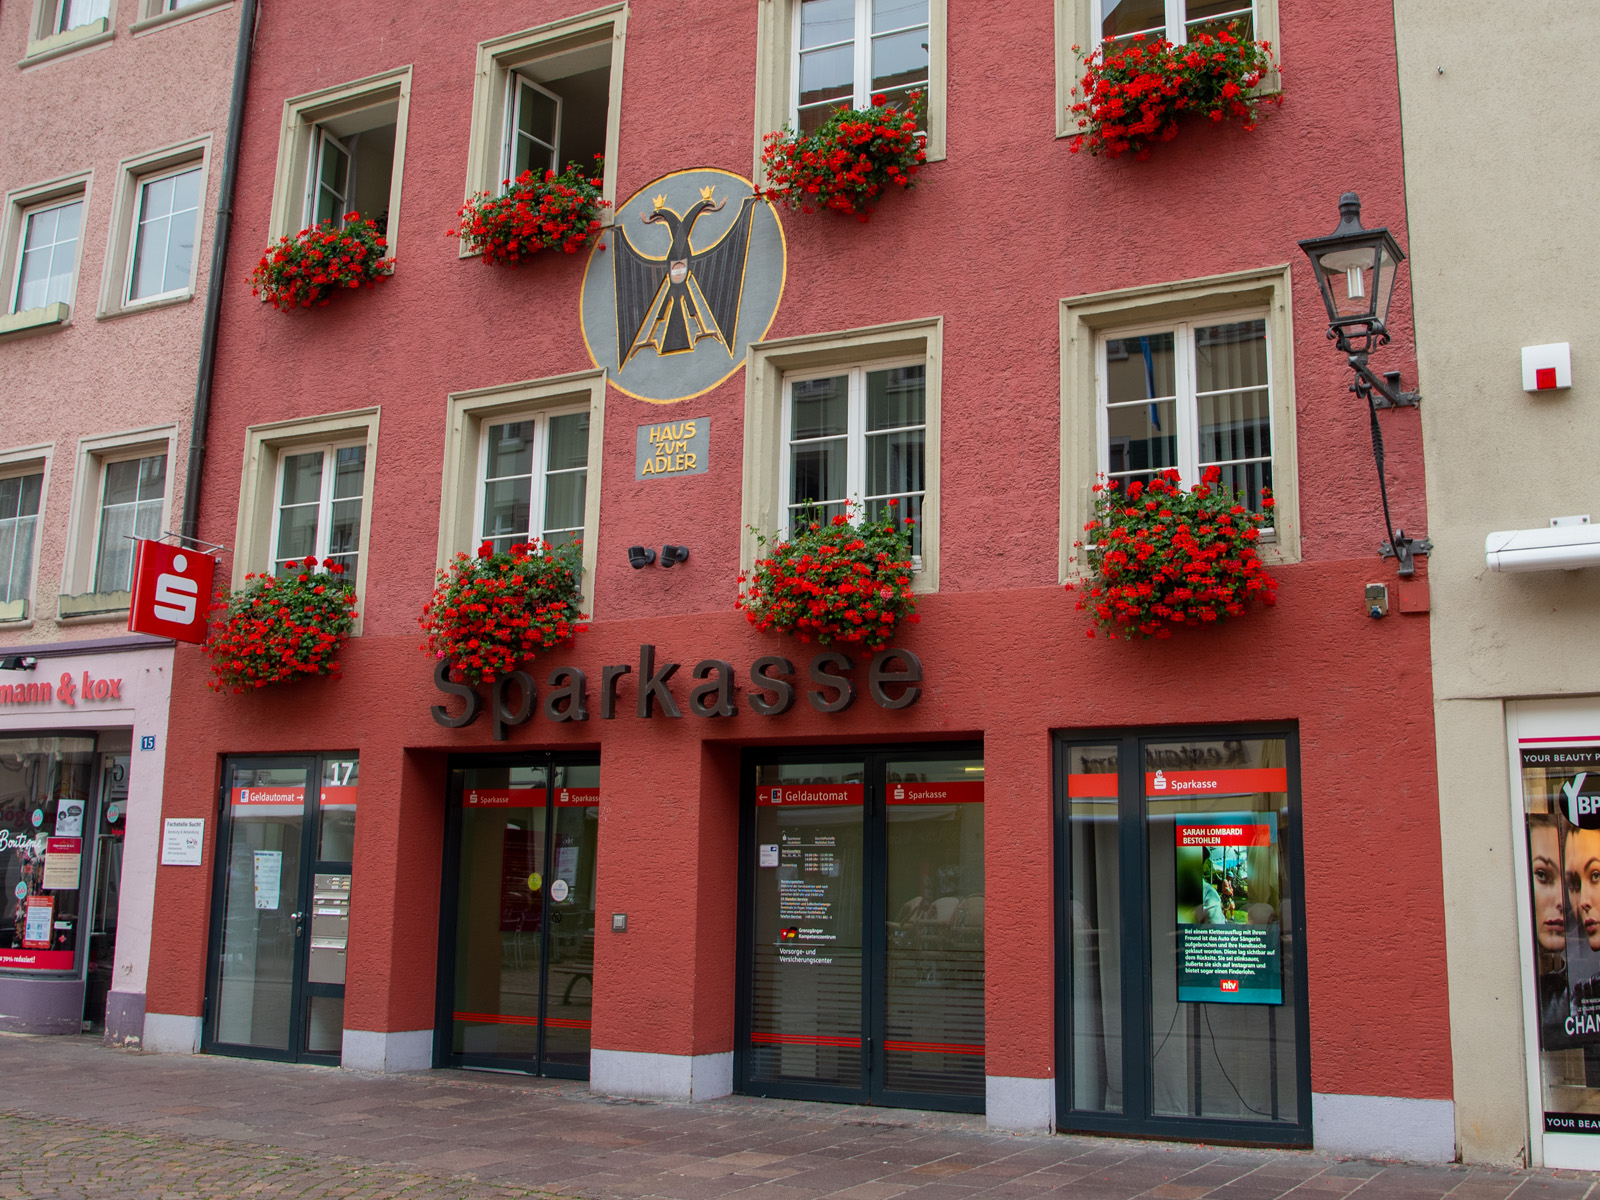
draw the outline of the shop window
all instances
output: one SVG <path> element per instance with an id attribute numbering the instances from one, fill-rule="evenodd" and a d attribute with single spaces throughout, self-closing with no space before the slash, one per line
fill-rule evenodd
<path id="1" fill-rule="evenodd" d="M 816 129 L 836 107 L 867 107 L 878 93 L 897 103 L 914 90 L 924 94 L 926 148 L 929 161 L 945 157 L 945 0 L 774 0 L 759 7 L 758 27 L 756 163 L 758 172 L 762 138 L 785 125 L 802 133 Z"/>
<path id="2" fill-rule="evenodd" d="M 1270 562 L 1292 561 L 1299 555 L 1292 363 L 1287 267 L 1081 297 L 1063 301 L 1062 402 L 1063 460 L 1061 567 L 1063 580 L 1076 568 L 1073 544 L 1089 518 L 1096 479 L 1147 480 L 1160 471 L 1177 470 L 1185 487 L 1194 485 L 1213 466 L 1221 472 L 1221 483 L 1255 511 L 1262 511 L 1263 490 L 1270 488 L 1275 502 L 1263 552 Z"/>
<path id="3" fill-rule="evenodd" d="M 784 423 L 786 434 L 780 489 L 785 501 L 785 531 L 812 512 L 827 520 L 838 514 L 858 514 L 874 521 L 893 516 L 898 523 L 909 520 L 914 560 L 921 559 L 921 523 L 926 493 L 926 365 L 919 361 L 902 364 L 852 368 L 815 375 L 809 373 L 785 378 Z"/>
<path id="4" fill-rule="evenodd" d="M 1057 83 L 1057 137 L 1078 133 L 1077 121 L 1070 111 L 1083 66 L 1073 47 L 1079 47 L 1085 54 L 1102 42 L 1128 44 L 1138 34 L 1146 43 L 1158 39 L 1183 44 L 1202 32 L 1211 34 L 1230 29 L 1248 40 L 1266 40 L 1273 49 L 1274 58 L 1280 58 L 1278 38 L 1278 0 L 1055 0 Z M 1261 83 L 1259 91 L 1276 91 L 1282 84 L 1275 71 Z"/>
<path id="5" fill-rule="evenodd" d="M 500 548 L 537 539 L 557 544 L 583 539 L 584 595 L 591 595 L 598 523 L 599 479 L 604 419 L 605 374 L 592 371 L 475 390 L 450 395 L 438 562 L 442 568 L 456 552 L 472 552 L 485 540 Z"/>
<path id="6" fill-rule="evenodd" d="M 148 306 L 186 300 L 194 295 L 198 256 L 196 250 L 203 222 L 209 142 L 208 137 L 143 155 L 119 163 L 118 183 L 113 201 L 112 234 L 108 247 L 98 315 L 104 317 Z"/>
<path id="7" fill-rule="evenodd" d="M 358 549 L 366 474 L 366 447 L 364 443 L 339 446 L 298 447 L 279 455 L 278 499 L 274 523 L 273 568 L 278 574 L 297 573 L 301 562 L 309 556 L 343 565 L 347 578 L 354 578 L 358 563 Z"/>
<path id="8" fill-rule="evenodd" d="M 94 762 L 94 739 L 66 737 L 0 740 L 0 834 L 9 850 L 0 857 L 0 902 L 5 906 L 0 925 L 0 970 L 71 972 L 77 966 L 79 948 L 87 943 L 87 930 L 80 928 L 81 900 L 87 889 L 96 813 L 89 812 Z M 52 682 L 30 678 L 25 681 L 0 684 L 0 702 L 50 700 Z"/>
<path id="9" fill-rule="evenodd" d="M 1063 1033 L 1058 1049 L 1056 1124 L 1065 1131 L 1308 1145 L 1312 1136 L 1297 741 L 1292 731 L 1222 735 L 1105 737 L 1057 743 L 1058 864 Z"/>
<path id="10" fill-rule="evenodd" d="M 557 22 L 479 43 L 466 193 L 496 191 L 525 171 L 560 170 L 572 162 L 592 171 L 597 157 L 603 158 L 602 190 L 604 198 L 614 202 L 622 65 L 627 6 L 620 3 Z"/>
<path id="11" fill-rule="evenodd" d="M 373 408 L 322 417 L 252 426 L 246 432 L 245 468 L 235 543 L 233 587 L 243 586 L 245 574 L 289 570 L 293 561 L 312 555 L 343 564 L 359 598 L 364 594 L 377 446 L 379 409 Z"/>
<path id="12" fill-rule="evenodd" d="M 36 533 L 43 488 L 43 473 L 32 473 L 0 478 L 0 620 L 18 620 L 26 618 L 29 608 L 36 551 Z"/>
<path id="13" fill-rule="evenodd" d="M 396 239 L 410 87 L 410 67 L 287 100 L 285 106 L 270 226 L 272 240 L 330 220 L 337 224 L 350 212 L 372 220 L 385 235 L 392 255 Z"/>
<path id="14" fill-rule="evenodd" d="M 753 343 L 745 423 L 745 488 L 741 525 L 746 529 L 741 566 L 749 570 L 757 554 L 756 530 L 767 535 L 787 529 L 797 513 L 816 504 L 827 517 L 845 511 L 845 502 L 873 517 L 892 511 L 916 519 L 911 531 L 918 570 L 913 585 L 919 592 L 938 589 L 940 361 L 943 322 L 936 318 L 831 334 Z"/>

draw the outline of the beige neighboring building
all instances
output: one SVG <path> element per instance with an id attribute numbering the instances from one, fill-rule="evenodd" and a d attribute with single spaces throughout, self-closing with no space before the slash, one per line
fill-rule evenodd
<path id="1" fill-rule="evenodd" d="M 1600 1168 L 1600 981 L 1600 892 L 1600 827 L 1600 770 L 1600 566 L 1561 569 L 1600 558 L 1588 529 L 1552 518 L 1600 518 L 1600 291 L 1593 286 L 1593 240 L 1600 207 L 1600 89 L 1589 51 L 1600 31 L 1600 9 L 1590 0 L 1552 0 L 1534 10 L 1493 0 L 1396 0 L 1396 25 L 1429 516 L 1432 637 L 1458 1148 L 1463 1160 Z M 1523 348 L 1569 345 L 1571 386 L 1524 390 Z M 1490 569 L 1486 537 L 1523 530 L 1506 556 L 1516 573 Z M 1561 375 L 1557 348 L 1536 356 L 1555 376 Z"/>

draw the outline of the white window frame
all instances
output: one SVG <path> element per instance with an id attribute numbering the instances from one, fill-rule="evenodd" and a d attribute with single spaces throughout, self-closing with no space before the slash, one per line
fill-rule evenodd
<path id="1" fill-rule="evenodd" d="M 559 174 L 561 170 L 560 140 L 564 101 L 562 97 L 512 68 L 508 71 L 503 140 L 499 174 L 501 179 L 514 180 L 515 149 L 520 126 L 519 120 L 523 87 L 540 93 L 554 102 L 556 111 L 555 119 L 554 142 L 550 147 L 553 169 Z M 538 138 L 532 138 L 537 143 L 543 145 Z"/>
<path id="2" fill-rule="evenodd" d="M 148 458 L 165 457 L 161 502 L 161 517 L 157 523 L 157 537 L 164 530 L 167 515 L 170 511 L 174 461 L 170 445 L 151 446 L 147 445 L 108 452 L 97 458 L 93 499 L 93 514 L 88 581 L 93 595 L 112 595 L 131 589 L 131 570 L 129 587 L 102 592 L 97 587 L 100 565 L 101 537 L 106 506 L 105 495 L 108 471 L 112 466 L 127 462 L 137 462 Z"/>
<path id="3" fill-rule="evenodd" d="M 206 201 L 207 173 L 203 161 L 191 160 L 181 164 L 136 177 L 121 296 L 121 307 L 143 306 L 193 294 L 195 277 L 201 252 L 201 238 Z M 195 243 L 191 257 L 189 276 L 180 286 L 147 296 L 133 297 L 134 268 L 139 252 L 147 190 L 149 185 L 190 172 L 198 174 L 198 184 L 194 232 Z"/>
<path id="4" fill-rule="evenodd" d="M 928 20 L 925 24 L 901 27 L 876 34 L 871 31 L 871 7 L 874 0 L 853 0 L 855 8 L 853 46 L 853 95 L 850 107 L 860 110 L 869 107 L 874 93 L 871 76 L 871 50 L 873 40 L 918 28 L 927 29 L 929 37 L 929 76 L 922 84 L 925 112 L 929 105 L 934 66 L 933 61 L 932 35 L 934 16 L 931 0 L 929 4 Z M 802 54 L 845 45 L 842 41 L 801 50 L 801 0 L 793 0 L 792 9 L 789 121 L 791 129 L 799 130 L 800 62 Z"/>
<path id="5" fill-rule="evenodd" d="M 1165 0 L 1165 17 L 1164 28 L 1159 34 L 1173 44 L 1186 44 L 1188 40 L 1187 31 L 1189 22 L 1186 15 L 1186 0 Z M 1212 22 L 1225 17 L 1237 18 L 1248 9 L 1252 31 L 1259 30 L 1260 15 L 1258 0 L 1235 0 L 1237 11 L 1231 11 L 1218 17 L 1200 18 L 1196 21 Z M 1090 0 L 1092 26 L 1095 32 L 1094 44 L 1099 45 L 1104 39 L 1102 35 L 1104 10 L 1104 0 Z M 1261 35 L 1257 32 L 1252 32 L 1252 40 L 1259 40 Z M 1120 36 L 1119 41 L 1129 39 L 1132 34 Z"/>
<path id="6" fill-rule="evenodd" d="M 338 451 L 360 447 L 368 452 L 363 461 L 362 489 L 359 497 L 363 504 L 356 545 L 357 571 L 349 573 L 351 583 L 359 572 L 366 554 L 364 533 L 367 526 L 369 498 L 368 477 L 372 467 L 370 446 L 366 437 L 354 436 L 329 441 L 286 445 L 279 449 L 275 465 L 270 520 L 269 549 L 267 573 L 276 574 L 282 557 L 279 553 L 283 487 L 288 458 L 295 456 L 320 452 L 323 456 L 317 505 L 317 524 L 312 553 L 320 562 L 328 558 L 331 533 L 331 509 L 336 474 L 335 457 Z"/>
<path id="7" fill-rule="evenodd" d="M 588 405 L 569 405 L 560 407 L 497 414 L 483 418 L 479 425 L 474 500 L 473 528 L 479 544 L 502 537 L 519 538 L 515 534 L 491 536 L 483 530 L 487 502 L 489 430 L 494 426 L 530 422 L 535 428 L 530 451 L 531 465 L 529 530 L 520 537 L 522 541 L 545 540 L 547 485 L 550 475 L 584 472 L 587 493 L 589 463 L 587 458 L 582 468 L 564 468 L 553 471 L 548 468 L 548 430 L 550 421 L 561 416 L 579 414 L 591 414 Z M 576 527 L 576 536 L 587 542 L 584 525 Z M 518 476 L 503 476 L 498 479 L 514 479 Z"/>
<path id="8" fill-rule="evenodd" d="M 27 234 L 33 217 L 41 213 L 78 203 L 83 205 L 73 258 L 72 277 L 67 300 L 48 303 L 42 307 L 47 308 L 53 303 L 65 303 L 70 310 L 75 300 L 88 211 L 87 195 L 81 194 L 60 196 L 34 203 L 22 208 L 15 238 L 15 250 L 11 262 L 11 278 L 6 313 L 11 316 L 32 309 L 22 310 L 17 307 L 21 299 L 21 277 L 23 269 Z"/>
<path id="9" fill-rule="evenodd" d="M 340 201 L 338 214 L 331 218 L 337 227 L 348 210 L 354 184 L 355 168 L 355 156 L 351 147 L 322 127 L 318 126 L 314 128 L 312 152 L 309 157 L 308 175 L 301 219 L 302 229 L 310 228 L 317 223 L 315 216 L 324 187 L 321 181 L 322 167 L 330 142 L 346 159 L 346 178 L 343 192 L 338 196 Z"/>
<path id="10" fill-rule="evenodd" d="M 66 21 L 74 0 L 56 0 L 54 7 L 55 11 L 51 30 L 51 34 L 59 34 L 110 20 L 112 6 L 109 0 L 102 0 L 107 12 L 74 25 L 67 25 Z"/>
<path id="11" fill-rule="evenodd" d="M 6 600 L 0 598 L 0 621 L 8 625 L 29 620 L 33 613 L 38 580 L 38 565 L 41 538 L 40 531 L 48 497 L 49 471 L 49 459 L 29 456 L 37 450 L 21 451 L 22 457 L 12 460 L 0 460 L 0 480 L 23 479 L 37 475 L 40 479 L 40 491 L 38 509 L 34 516 L 34 530 L 27 568 L 28 583 L 24 595 Z M 21 600 L 20 612 L 15 615 L 6 615 L 5 610 L 18 604 Z M 14 541 L 10 567 L 16 563 Z M 8 577 L 8 570 L 0 570 L 0 577 Z"/>
<path id="12" fill-rule="evenodd" d="M 779 488 L 783 517 L 781 531 L 784 537 L 792 533 L 790 522 L 794 503 L 791 497 L 793 436 L 793 389 L 796 384 L 814 380 L 848 376 L 846 454 L 846 500 L 851 506 L 852 523 L 859 523 L 865 516 L 867 502 L 874 498 L 866 495 L 867 454 L 867 395 L 866 378 L 869 373 L 916 366 L 927 367 L 925 358 L 909 357 L 864 362 L 823 369 L 786 373 L 783 380 L 782 427 L 783 433 L 779 464 Z M 907 429 L 922 429 L 924 433 L 924 486 L 919 495 L 925 507 L 927 500 L 928 413 L 925 402 L 923 423 L 916 426 L 900 426 L 872 433 L 877 436 Z M 922 555 L 913 556 L 914 570 L 922 570 Z M 837 434 L 830 437 L 806 440 L 836 440 Z M 839 502 L 818 500 L 819 505 Z"/>
<path id="13" fill-rule="evenodd" d="M 1184 319 L 1112 328 L 1098 333 L 1096 348 L 1096 433 L 1098 473 L 1103 476 L 1109 474 L 1110 458 L 1108 375 L 1108 342 L 1152 333 L 1171 333 L 1174 337 L 1174 402 L 1177 448 L 1177 464 L 1181 485 L 1188 490 L 1200 481 L 1203 470 L 1217 464 L 1199 462 L 1199 422 L 1195 372 L 1197 350 L 1195 335 L 1199 328 L 1259 320 L 1264 321 L 1267 368 L 1267 406 L 1271 452 L 1263 458 L 1272 466 L 1275 484 L 1279 425 L 1274 413 L 1277 383 L 1273 370 L 1273 331 L 1269 313 L 1259 308 L 1200 314 Z M 1275 541 L 1275 523 L 1262 527 L 1262 542 Z M 1164 401 L 1119 402 L 1119 407 Z M 1172 468 L 1151 468 L 1158 471 Z"/>

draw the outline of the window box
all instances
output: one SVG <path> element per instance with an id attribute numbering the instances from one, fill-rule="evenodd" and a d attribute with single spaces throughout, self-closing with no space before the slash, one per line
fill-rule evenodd
<path id="1" fill-rule="evenodd" d="M 74 19 L 72 13 L 75 7 L 73 0 L 60 0 L 59 4 L 47 3 L 42 6 L 49 32 L 29 40 L 21 66 L 28 66 L 111 40 L 114 35 L 109 18 L 103 15 L 63 29 L 57 27 L 59 21 Z"/>
<path id="2" fill-rule="evenodd" d="M 220 618 L 213 626 L 206 648 L 213 677 L 207 684 L 212 691 L 240 693 L 306 677 L 339 676 L 339 657 L 353 628 L 355 593 L 341 562 L 308 558 L 278 566 L 275 574 L 247 575 L 245 585 L 211 607 Z"/>
<path id="3" fill-rule="evenodd" d="M 70 307 L 65 301 L 59 301 L 40 307 L 0 316 L 0 336 L 42 330 L 66 324 L 70 316 Z"/>
<path id="4" fill-rule="evenodd" d="M 603 227 L 602 214 L 607 202 L 602 198 L 601 181 L 575 163 L 566 171 L 538 168 L 526 169 L 501 191 L 477 192 L 459 212 L 458 234 L 463 254 L 478 254 L 486 265 L 503 264 L 514 268 L 523 259 L 547 248 L 573 254 L 593 243 Z"/>
<path id="5" fill-rule="evenodd" d="M 1136 33 L 1143 33 L 1147 42 L 1157 37 L 1182 45 L 1192 32 L 1208 31 L 1216 23 L 1247 22 L 1245 37 L 1265 43 L 1275 51 L 1279 50 L 1279 0 L 1245 0 L 1200 4 L 1193 0 L 1076 0 L 1055 0 L 1056 84 L 1057 137 L 1072 137 L 1081 132 L 1071 106 L 1083 97 L 1075 92 L 1080 77 L 1075 51 L 1089 51 L 1101 45 L 1103 39 L 1126 42 Z M 1275 68 L 1255 89 L 1262 95 L 1278 91 L 1282 82 Z"/>
<path id="6" fill-rule="evenodd" d="M 877 199 L 892 186 L 907 189 L 915 186 L 915 177 L 927 156 L 917 129 L 917 115 L 924 94 L 912 90 L 896 106 L 883 94 L 874 95 L 867 109 L 833 109 L 813 132 L 795 135 L 787 129 L 767 136 L 762 158 L 762 174 L 769 186 L 762 193 L 805 212 L 828 210 L 854 215 L 867 222 Z"/>
<path id="7" fill-rule="evenodd" d="M 74 595 L 61 594 L 58 598 L 58 617 L 63 620 L 79 618 L 101 618 L 125 614 L 131 606 L 131 591 L 114 591 L 110 592 L 91 592 Z"/>
<path id="8" fill-rule="evenodd" d="M 372 219 L 362 219 L 358 212 L 347 213 L 342 224 L 329 220 L 292 236 L 285 236 L 265 252 L 249 278 L 252 292 L 281 312 L 326 305 L 338 291 L 370 287 L 394 274 L 394 258 L 386 256 L 387 242 Z"/>

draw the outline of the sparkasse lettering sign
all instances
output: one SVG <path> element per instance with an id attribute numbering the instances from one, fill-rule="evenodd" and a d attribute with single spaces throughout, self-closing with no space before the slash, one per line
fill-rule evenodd
<path id="1" fill-rule="evenodd" d="M 906 709 L 921 696 L 923 675 L 921 660 L 909 650 L 890 647 L 876 653 L 866 667 L 866 690 L 873 701 L 884 709 Z M 780 655 L 764 655 L 750 665 L 745 699 L 751 711 L 762 717 L 778 716 L 790 710 L 797 699 L 795 663 Z M 842 652 L 829 650 L 814 655 L 807 670 L 806 700 L 817 712 L 828 714 L 843 712 L 855 701 L 854 662 Z M 692 667 L 688 707 L 693 716 L 711 719 L 736 717 L 740 710 L 735 698 L 737 674 L 730 661 L 706 658 Z M 540 700 L 533 676 L 517 669 L 491 683 L 488 697 L 494 740 L 506 740 L 509 728 L 532 720 Z M 672 720 L 684 715 L 669 682 L 682 666 L 677 661 L 657 664 L 655 645 L 640 645 L 635 715 L 648 720 L 659 712 Z M 579 668 L 563 666 L 551 670 L 542 703 L 545 718 L 555 722 L 590 720 L 588 674 Z M 463 711 L 453 715 L 444 703 L 430 708 L 433 721 L 448 729 L 470 726 L 482 711 L 484 697 L 471 685 L 450 679 L 450 664 L 441 658 L 433 671 L 436 689 L 463 702 Z M 635 669 L 631 664 L 609 664 L 601 667 L 598 719 L 616 718 L 619 683 Z"/>

